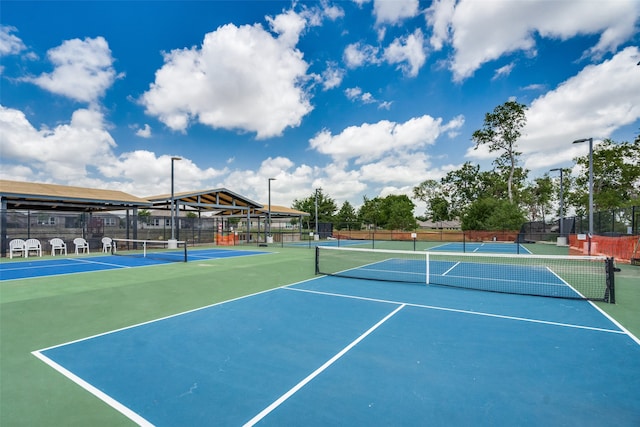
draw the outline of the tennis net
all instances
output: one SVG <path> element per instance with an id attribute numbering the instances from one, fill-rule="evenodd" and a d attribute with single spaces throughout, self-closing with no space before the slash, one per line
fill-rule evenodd
<path id="1" fill-rule="evenodd" d="M 316 274 L 321 274 L 363 279 L 430 284 L 506 293 L 576 299 L 585 299 L 615 303 L 614 280 L 614 264 L 612 258 L 589 256 L 564 256 L 431 252 L 425 252 L 318 246 L 316 250 Z"/>
<path id="2" fill-rule="evenodd" d="M 188 258 L 187 251 L 187 245 L 185 241 L 175 241 L 177 242 L 154 240 L 124 239 L 113 239 L 113 243 L 111 247 L 111 253 L 114 255 L 144 258 L 170 262 L 186 262 Z"/>

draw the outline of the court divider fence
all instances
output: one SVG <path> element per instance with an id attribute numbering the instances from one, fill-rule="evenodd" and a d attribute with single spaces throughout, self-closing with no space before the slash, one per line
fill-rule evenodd
<path id="1" fill-rule="evenodd" d="M 3 227 L 7 243 L 13 239 L 35 238 L 40 240 L 45 254 L 50 252 L 49 241 L 54 238 L 62 238 L 70 248 L 75 237 L 83 237 L 88 241 L 92 251 L 101 250 L 103 237 L 153 240 L 166 240 L 171 238 L 171 219 L 169 215 L 138 214 L 137 216 L 118 213 L 99 213 L 20 210 L 1 212 L 6 221 Z M 566 237 L 568 246 L 573 253 L 584 254 L 584 243 L 577 238 L 584 233 L 584 217 L 564 218 L 564 236 L 560 236 L 558 221 L 542 224 L 526 223 L 521 230 L 471 231 L 440 229 L 422 229 L 411 231 L 385 230 L 370 228 L 355 230 L 334 228 L 329 239 L 382 242 L 489 242 L 542 242 L 555 243 L 558 237 Z M 176 231 L 178 239 L 187 241 L 189 245 L 211 244 L 224 245 L 250 245 L 311 246 L 316 238 L 327 239 L 326 235 L 316 236 L 313 229 L 302 228 L 300 223 L 273 221 L 268 236 L 262 223 L 252 224 L 249 231 L 239 218 L 185 216 L 178 218 Z M 640 263 L 640 244 L 637 237 L 640 232 L 640 207 L 636 206 L 631 208 L 595 213 L 596 235 L 592 237 L 592 253 L 610 256 L 621 262 Z"/>

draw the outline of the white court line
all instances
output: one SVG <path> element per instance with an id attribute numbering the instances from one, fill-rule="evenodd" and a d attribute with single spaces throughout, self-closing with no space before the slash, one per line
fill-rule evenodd
<path id="1" fill-rule="evenodd" d="M 38 351 L 35 351 L 31 353 L 39 359 L 54 369 L 103 401 L 133 421 L 140 426 L 149 427 L 154 425 L 141 416 L 119 402 L 97 388 L 82 379 L 47 357 Z"/>
<path id="2" fill-rule="evenodd" d="M 332 296 L 355 299 L 393 304 L 421 308 L 465 314 L 488 317 L 525 322 L 565 327 L 579 329 L 626 335 L 629 333 L 624 328 L 617 330 L 564 323 L 505 315 L 451 308 L 434 306 L 421 304 L 407 303 L 396 301 L 371 298 L 342 294 L 317 291 L 288 287 L 284 287 L 283 289 L 294 291 L 311 293 Z"/>
<path id="3" fill-rule="evenodd" d="M 406 306 L 403 304 L 398 307 L 364 333 L 361 335 L 308 376 L 297 384 L 287 392 L 258 414 L 245 424 L 244 425 L 245 427 L 249 427 L 254 425 L 261 420 L 308 383 L 325 370 L 354 347 L 365 338 L 398 312 Z"/>
<path id="4" fill-rule="evenodd" d="M 28 270 L 37 269 L 39 270 L 45 268 L 57 268 L 69 266 L 69 264 L 65 263 L 56 263 L 58 264 L 36 265 L 26 265 L 18 267 L 12 268 L 4 268 L 0 269 L 4 272 L 5 271 L 13 271 Z M 59 260 L 63 262 L 67 259 L 65 259 Z M 41 260 L 39 262 L 45 263 Z"/>
<path id="5" fill-rule="evenodd" d="M 76 262 L 88 264 L 101 264 L 117 268 L 134 268 L 129 266 L 91 261 L 85 259 L 71 258 L 63 258 L 59 261 L 70 261 L 71 263 L 63 263 L 47 265 L 28 266 L 17 268 L 10 268 L 6 269 L 4 268 L 0 271 L 13 271 L 37 269 L 38 270 L 50 268 L 65 268 L 69 267 L 73 268 L 73 263 Z M 23 277 L 10 279 L 2 279 L 1 282 L 22 281 L 36 279 L 40 279 L 52 277 L 64 276 L 97 272 L 103 270 L 91 270 L 89 271 L 79 271 L 55 273 L 38 276 Z M 39 260 L 39 262 L 45 264 L 48 260 Z M 145 266 L 137 266 L 141 268 Z"/>
<path id="6" fill-rule="evenodd" d="M 315 277 L 290 284 L 268 289 L 251 294 L 239 296 L 231 299 L 214 303 L 204 306 L 169 315 L 143 322 L 97 334 L 74 340 L 37 350 L 37 352 L 42 352 L 75 343 L 108 335 L 145 325 L 184 315 L 191 313 L 205 310 L 217 306 L 241 300 L 262 294 L 276 291 L 282 289 L 289 289 L 285 286 L 293 286 L 310 281 L 317 280 L 321 277 Z"/>
<path id="7" fill-rule="evenodd" d="M 527 254 L 532 254 L 532 252 L 525 247 L 518 243 L 518 244 L 520 248 L 520 250 L 522 250 L 526 251 Z"/>
<path id="8" fill-rule="evenodd" d="M 133 267 L 129 266 L 118 264 L 104 262 L 94 261 L 86 259 L 76 259 L 70 258 L 70 260 L 75 261 L 81 263 L 92 264 L 105 265 L 118 268 L 131 268 Z"/>
<path id="9" fill-rule="evenodd" d="M 455 263 L 455 264 L 442 274 L 441 275 L 441 276 L 445 276 L 446 275 L 452 270 L 457 267 L 460 263 L 459 261 Z"/>
<path id="10" fill-rule="evenodd" d="M 450 246 L 450 244 L 446 243 L 448 244 L 442 244 L 438 245 L 428 248 L 424 249 L 427 251 L 430 251 L 435 250 L 441 248 L 445 248 Z"/>
<path id="11" fill-rule="evenodd" d="M 221 252 L 210 254 L 200 254 L 192 255 L 192 253 L 196 251 L 191 251 L 188 253 L 188 257 L 196 258 L 202 260 L 213 260 L 226 259 L 246 257 L 253 256 L 276 253 L 277 252 L 265 252 L 255 251 L 251 253 L 244 254 L 238 255 L 236 254 L 228 256 L 220 256 L 217 254 L 222 254 L 226 255 L 230 252 Z"/>

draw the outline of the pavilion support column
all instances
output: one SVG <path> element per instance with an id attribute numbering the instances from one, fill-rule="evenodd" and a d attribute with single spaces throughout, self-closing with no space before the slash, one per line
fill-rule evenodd
<path id="1" fill-rule="evenodd" d="M 6 257 L 7 248 L 8 244 L 7 239 L 8 241 L 7 230 L 7 200 L 3 196 L 0 200 L 0 256 Z"/>
<path id="2" fill-rule="evenodd" d="M 248 208 L 247 211 L 247 216 L 246 238 L 246 242 L 248 245 L 250 241 L 250 237 L 251 215 L 251 208 Z"/>
<path id="3" fill-rule="evenodd" d="M 179 211 L 180 213 L 180 207 L 179 200 L 175 200 L 174 217 L 175 236 L 176 240 L 180 240 L 180 222 L 179 217 L 180 219 Z"/>
<path id="4" fill-rule="evenodd" d="M 133 231 L 133 239 L 138 239 L 138 210 L 135 206 L 133 209 L 133 219 L 132 223 Z"/>
<path id="5" fill-rule="evenodd" d="M 130 209 L 127 209 L 126 211 L 125 224 L 125 237 L 126 239 L 130 239 L 130 228 L 131 230 L 130 223 Z"/>

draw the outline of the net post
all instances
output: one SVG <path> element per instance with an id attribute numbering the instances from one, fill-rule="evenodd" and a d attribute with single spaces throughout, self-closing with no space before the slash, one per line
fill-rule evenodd
<path id="1" fill-rule="evenodd" d="M 605 259 L 606 269 L 606 288 L 604 297 L 604 301 L 611 304 L 615 304 L 615 274 L 616 270 L 613 257 Z"/>
<path id="2" fill-rule="evenodd" d="M 184 248 L 184 258 L 183 262 L 187 262 L 188 261 L 187 248 L 187 243 L 186 240 L 183 244 Z"/>
<path id="3" fill-rule="evenodd" d="M 143 241 L 142 246 L 143 244 L 143 257 L 146 257 L 147 253 L 147 246 L 146 241 Z"/>
<path id="4" fill-rule="evenodd" d="M 425 252 L 426 270 L 426 275 L 425 282 L 426 280 L 426 285 L 429 285 L 430 281 L 429 279 L 430 275 L 429 258 L 429 252 Z"/>
<path id="5" fill-rule="evenodd" d="M 319 245 L 315 247 L 315 275 L 318 275 L 320 270 L 319 269 L 319 253 L 320 247 Z"/>

